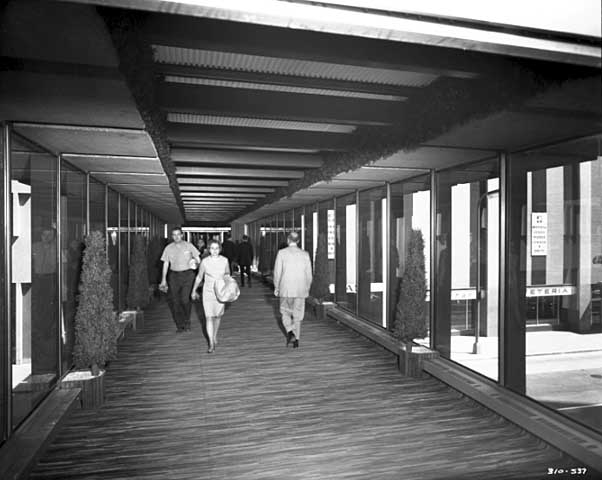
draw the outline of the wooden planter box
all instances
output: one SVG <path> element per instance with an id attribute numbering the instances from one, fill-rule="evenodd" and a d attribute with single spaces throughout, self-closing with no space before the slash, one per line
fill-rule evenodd
<path id="1" fill-rule="evenodd" d="M 326 316 L 329 309 L 334 308 L 334 302 L 320 302 L 312 297 L 307 297 L 306 304 L 318 320 L 322 321 L 326 319 Z"/>
<path id="2" fill-rule="evenodd" d="M 98 376 L 93 376 L 89 370 L 76 370 L 66 375 L 60 383 L 60 389 L 70 389 L 77 388 L 81 389 L 80 397 L 81 407 L 84 409 L 94 409 L 103 405 L 105 397 L 104 392 L 104 382 L 105 370 L 102 370 Z"/>
<path id="3" fill-rule="evenodd" d="M 423 369 L 424 361 L 439 357 L 439 353 L 421 345 L 414 345 L 411 352 L 408 353 L 404 345 L 399 349 L 398 362 L 398 367 L 401 373 L 410 377 L 420 377 L 427 376 Z"/>

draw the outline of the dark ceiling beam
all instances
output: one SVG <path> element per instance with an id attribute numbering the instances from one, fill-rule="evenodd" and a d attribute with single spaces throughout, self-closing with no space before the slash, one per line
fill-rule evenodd
<path id="1" fill-rule="evenodd" d="M 178 177 L 185 175 L 201 176 L 216 177 L 214 176 L 230 177 L 234 180 L 236 177 L 279 178 L 291 178 L 289 179 L 302 178 L 305 172 L 299 170 L 269 169 L 238 168 L 187 166 L 177 166 L 176 171 Z"/>
<path id="2" fill-rule="evenodd" d="M 231 186 L 246 186 L 269 187 L 284 187 L 288 186 L 288 180 L 276 180 L 254 179 L 215 178 L 198 178 L 180 177 L 178 181 L 181 187 L 186 185 L 191 186 L 197 185 L 206 186 L 210 185 Z"/>
<path id="3" fill-rule="evenodd" d="M 172 146 L 202 146 L 274 148 L 287 148 L 314 149 L 324 151 L 337 151 L 344 150 L 349 142 L 349 134 L 309 131 L 247 127 L 234 127 L 210 125 L 202 125 L 178 123 L 167 123 L 167 136 Z"/>
<path id="4" fill-rule="evenodd" d="M 88 77 L 119 80 L 123 78 L 117 67 L 113 67 L 101 65 L 90 65 L 68 62 L 28 59 L 6 56 L 0 56 L 0 71 L 21 71 L 35 73 L 58 75 L 68 75 L 80 77 Z"/>
<path id="5" fill-rule="evenodd" d="M 285 167 L 308 168 L 317 168 L 322 166 L 323 162 L 322 158 L 317 155 L 268 152 L 248 152 L 237 150 L 226 150 L 178 148 L 172 148 L 171 153 L 171 159 L 178 165 L 216 165 L 230 166 L 234 165 L 249 166 Z"/>
<path id="6" fill-rule="evenodd" d="M 291 29 L 263 26 L 241 23 L 153 13 L 149 15 L 144 26 L 145 35 L 150 43 L 184 48 L 199 49 L 283 58 L 408 71 L 462 78 L 473 78 L 491 56 L 486 54 L 467 52 L 463 50 L 355 37 Z"/>
<path id="7" fill-rule="evenodd" d="M 223 81 L 264 84 L 269 85 L 289 87 L 310 88 L 378 95 L 388 95 L 400 97 L 408 97 L 420 90 L 420 87 L 399 86 L 332 79 L 299 76 L 236 70 L 230 70 L 184 65 L 156 63 L 156 70 L 165 75 L 198 78 Z"/>
<path id="8" fill-rule="evenodd" d="M 159 92 L 159 102 L 163 110 L 169 112 L 237 116 L 330 123 L 361 125 L 384 125 L 394 123 L 402 115 L 404 103 L 341 97 L 325 97 L 307 94 L 292 94 L 285 92 L 268 92 L 264 91 L 221 87 L 163 83 Z"/>

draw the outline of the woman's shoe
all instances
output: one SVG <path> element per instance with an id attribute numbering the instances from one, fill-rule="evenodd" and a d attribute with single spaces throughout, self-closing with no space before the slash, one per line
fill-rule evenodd
<path id="1" fill-rule="evenodd" d="M 296 338 L 293 343 L 293 348 L 298 348 L 299 346 L 299 342 Z"/>
<path id="2" fill-rule="evenodd" d="M 288 346 L 295 337 L 293 331 L 289 331 L 287 334 L 287 338 L 286 347 L 288 347 Z"/>
<path id="3" fill-rule="evenodd" d="M 213 353 L 215 349 L 215 345 L 210 345 L 208 351 L 207 349 L 207 353 Z"/>

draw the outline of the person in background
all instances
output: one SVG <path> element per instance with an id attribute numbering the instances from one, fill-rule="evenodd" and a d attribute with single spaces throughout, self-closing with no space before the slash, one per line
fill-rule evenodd
<path id="1" fill-rule="evenodd" d="M 204 283 L 202 293 L 202 302 L 206 320 L 206 327 L 209 343 L 208 353 L 213 353 L 217 344 L 217 336 L 223 314 L 225 310 L 225 304 L 218 301 L 214 289 L 215 281 L 222 278 L 230 273 L 228 261 L 224 256 L 220 255 L 220 246 L 219 242 L 215 240 L 211 240 L 208 244 L 210 255 L 202 260 L 192 289 L 191 298 L 194 301 L 200 299 L 197 290 L 204 277 Z"/>
<path id="2" fill-rule="evenodd" d="M 226 233 L 224 236 L 225 239 L 222 246 L 222 250 L 223 256 L 227 258 L 229 268 L 229 272 L 232 272 L 233 262 L 236 258 L 236 249 L 235 244 L 232 242 L 230 233 Z"/>
<path id="3" fill-rule="evenodd" d="M 305 300 L 308 296 L 312 280 L 312 268 L 308 252 L 302 250 L 298 247 L 299 237 L 298 233 L 292 231 L 287 237 L 288 246 L 278 251 L 273 272 L 274 286 L 274 295 L 280 298 L 280 310 L 283 324 L 287 332 L 287 346 L 293 341 L 293 348 L 298 348 L 299 344 L 301 323 L 304 317 L 305 307 Z"/>
<path id="4" fill-rule="evenodd" d="M 183 239 L 183 233 L 181 227 L 174 227 L 171 232 L 173 241 L 165 247 L 161 258 L 163 262 L 162 279 L 159 288 L 163 291 L 169 293 L 168 302 L 178 333 L 191 330 L 190 322 L 191 306 L 190 297 L 196 270 L 200 262 L 200 254 L 196 247 Z"/>
<path id="5" fill-rule="evenodd" d="M 238 263 L 240 267 L 240 272 L 241 286 L 245 286 L 245 281 L 244 277 L 246 272 L 248 279 L 248 286 L 251 287 L 251 265 L 253 261 L 254 255 L 253 247 L 247 235 L 243 235 L 242 241 L 239 245 L 238 252 Z"/>
<path id="6" fill-rule="evenodd" d="M 210 254 L 206 246 L 204 239 L 200 236 L 197 242 L 197 250 L 198 248 L 200 254 L 200 258 L 202 259 L 210 255 Z"/>

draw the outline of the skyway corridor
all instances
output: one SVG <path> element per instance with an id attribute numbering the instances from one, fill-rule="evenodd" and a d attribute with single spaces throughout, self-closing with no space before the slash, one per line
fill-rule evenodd
<path id="1" fill-rule="evenodd" d="M 547 479 L 548 468 L 579 467 L 574 460 L 432 378 L 412 379 L 401 377 L 390 354 L 331 320 L 320 322 L 306 314 L 299 349 L 285 348 L 285 338 L 276 321 L 276 302 L 269 289 L 256 283 L 251 289 L 244 288 L 238 301 L 225 312 L 216 353 L 208 354 L 200 323 L 193 320 L 193 332 L 177 334 L 164 300 L 146 311 L 145 328 L 131 333 L 119 346 L 119 358 L 110 365 L 107 378 L 107 403 L 97 411 L 75 410 L 32 472 L 32 479 L 197 479 L 201 480 L 336 479 Z"/>

